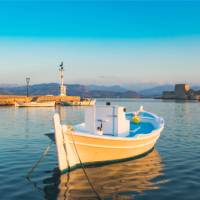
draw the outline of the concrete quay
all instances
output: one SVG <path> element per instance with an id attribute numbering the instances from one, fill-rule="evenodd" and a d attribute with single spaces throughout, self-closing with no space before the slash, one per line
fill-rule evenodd
<path id="1" fill-rule="evenodd" d="M 29 102 L 33 101 L 37 102 L 52 101 L 56 101 L 57 104 L 61 103 L 59 102 L 62 101 L 72 101 L 76 102 L 80 101 L 80 97 L 78 96 L 55 96 L 51 95 L 43 96 L 28 96 L 30 97 L 25 96 L 9 95 L 0 95 L 0 106 L 13 106 L 15 102 Z"/>

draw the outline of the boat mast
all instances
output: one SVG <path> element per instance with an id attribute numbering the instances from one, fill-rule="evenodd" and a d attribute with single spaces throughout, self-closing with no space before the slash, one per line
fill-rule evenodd
<path id="1" fill-rule="evenodd" d="M 64 70 L 63 63 L 62 61 L 59 67 L 60 75 L 61 79 L 60 90 L 60 96 L 66 96 L 66 86 L 64 84 Z"/>

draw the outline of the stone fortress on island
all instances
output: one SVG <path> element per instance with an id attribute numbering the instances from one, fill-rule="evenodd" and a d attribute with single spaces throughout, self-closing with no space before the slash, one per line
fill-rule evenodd
<path id="1" fill-rule="evenodd" d="M 185 100 L 200 100 L 200 89 L 199 91 L 195 91 L 192 89 L 189 88 L 191 87 L 187 84 L 176 84 L 175 86 L 175 90 L 173 91 L 164 91 L 161 98 L 164 99 L 168 99 Z"/>

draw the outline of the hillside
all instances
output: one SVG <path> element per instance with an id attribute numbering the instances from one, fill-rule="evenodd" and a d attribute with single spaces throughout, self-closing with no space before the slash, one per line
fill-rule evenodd
<path id="1" fill-rule="evenodd" d="M 68 86 L 67 84 L 68 95 L 73 96 L 89 97 L 100 98 L 138 98 L 139 94 L 133 91 L 128 90 L 119 86 L 97 86 L 93 85 L 88 86 L 77 84 L 69 84 Z M 46 84 L 41 84 L 31 85 L 29 88 L 29 94 L 33 96 L 40 95 L 59 95 L 59 84 L 55 83 L 50 83 Z M 0 88 L 0 94 L 26 95 L 26 86 L 19 86 L 15 87 L 6 87 Z"/>
<path id="2" fill-rule="evenodd" d="M 158 97 L 162 95 L 163 91 L 173 91 L 174 89 L 174 85 L 169 84 L 157 86 L 141 90 L 136 92 L 134 88 L 132 89 L 120 86 L 120 85 L 107 86 L 101 85 L 90 85 L 72 84 L 68 84 L 67 87 L 68 91 L 68 95 L 73 96 L 89 97 L 100 98 L 136 98 L 140 97 L 147 98 L 153 98 Z M 29 93 L 34 96 L 37 95 L 59 95 L 59 84 L 57 83 L 46 83 L 42 84 L 39 84 L 31 85 L 29 89 Z M 13 95 L 11 94 L 22 95 L 26 95 L 26 86 L 22 86 L 0 85 L 0 94 L 6 94 Z M 194 85 L 190 87 L 195 90 L 200 90 L 200 86 L 196 85 Z"/>
<path id="3" fill-rule="evenodd" d="M 174 89 L 174 85 L 160 85 L 162 86 L 158 86 L 151 88 L 139 91 L 139 94 L 143 97 L 157 97 L 162 95 L 163 91 L 173 91 Z"/>

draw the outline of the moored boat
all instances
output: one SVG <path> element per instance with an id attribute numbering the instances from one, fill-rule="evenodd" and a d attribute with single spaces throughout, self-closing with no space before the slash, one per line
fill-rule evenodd
<path id="1" fill-rule="evenodd" d="M 127 160 L 145 155 L 152 150 L 164 127 L 164 120 L 152 113 L 144 111 L 142 107 L 138 112 L 127 113 L 125 108 L 123 107 L 107 105 L 108 106 L 98 106 L 88 107 L 85 111 L 85 122 L 74 126 L 65 125 L 61 125 L 59 114 L 54 114 L 55 143 L 56 142 L 58 158 L 59 169 L 62 173 L 83 166 L 99 165 Z"/>
<path id="2" fill-rule="evenodd" d="M 15 102 L 15 107 L 55 107 L 55 101 L 51 101 L 39 102 L 31 101 L 33 102 Z"/>
<path id="3" fill-rule="evenodd" d="M 89 98 L 85 98 L 83 99 L 79 100 L 81 101 L 61 101 L 61 103 L 60 104 L 64 106 L 91 106 L 95 105 L 96 101 L 95 99 Z"/>

